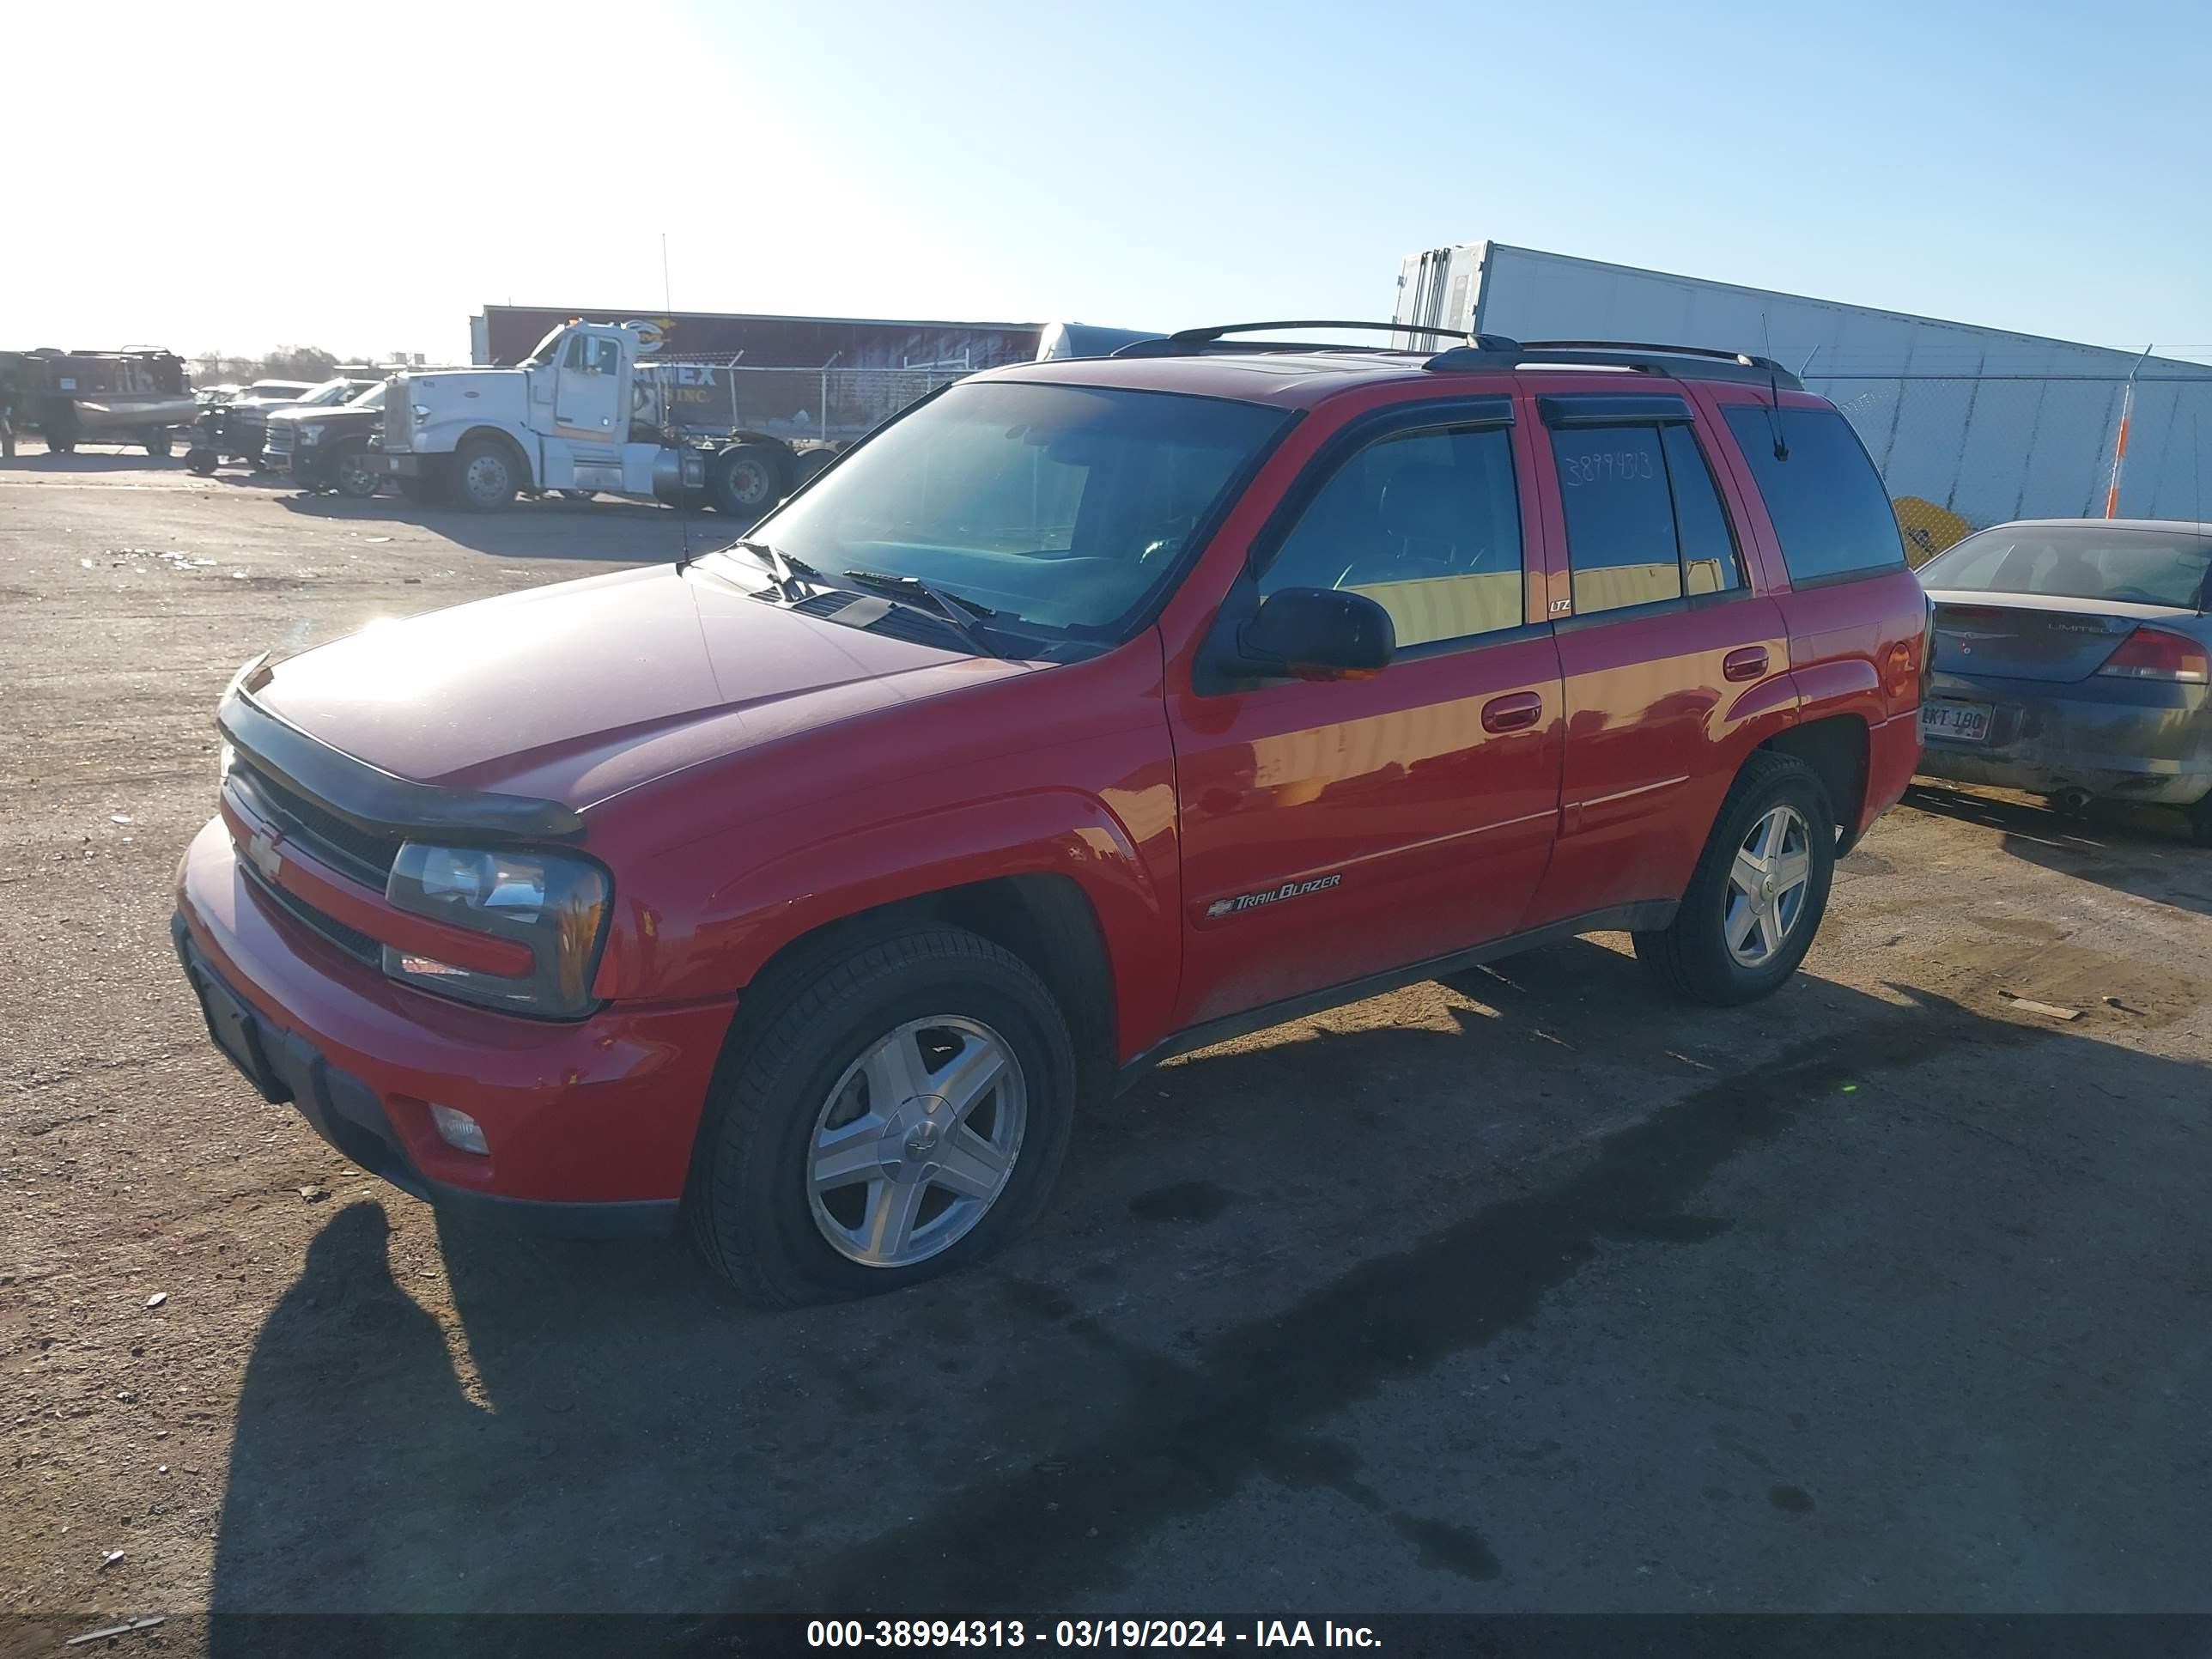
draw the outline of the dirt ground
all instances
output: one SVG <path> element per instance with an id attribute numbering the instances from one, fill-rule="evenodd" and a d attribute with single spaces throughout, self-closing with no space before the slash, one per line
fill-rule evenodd
<path id="1" fill-rule="evenodd" d="M 1173 1064 L 1083 1123 L 1055 1206 L 1034 1236 L 986 1269 L 874 1303 L 771 1316 L 736 1306 L 678 1246 L 562 1244 L 469 1231 L 351 1169 L 287 1109 L 261 1104 L 208 1043 L 167 939 L 174 860 L 213 806 L 213 702 L 238 663 L 394 616 L 678 552 L 678 515 L 635 506 L 525 504 L 491 517 L 294 496 L 231 471 L 205 482 L 134 457 L 42 457 L 0 468 L 0 1604 L 27 1651 L 59 1651 L 59 1635 L 136 1615 L 357 1609 L 1323 1614 L 1425 1610 L 2212 1610 L 2202 1535 L 2212 1504 L 2212 1227 L 2206 1226 L 2212 860 L 2163 818 L 2071 821 L 1996 795 L 1919 789 L 1846 860 L 1808 969 L 1767 1004 L 1729 1012 L 1683 1009 L 1648 990 L 1618 937 L 1582 940 L 1287 1026 Z"/>

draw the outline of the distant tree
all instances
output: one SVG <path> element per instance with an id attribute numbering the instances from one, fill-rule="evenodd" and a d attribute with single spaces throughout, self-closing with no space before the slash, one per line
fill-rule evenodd
<path id="1" fill-rule="evenodd" d="M 204 386 L 229 383 L 247 383 L 262 378 L 315 382 L 334 378 L 340 360 L 337 354 L 315 346 L 285 347 L 260 357 L 236 356 L 217 351 L 204 351 L 191 359 L 195 385 Z"/>
<path id="2" fill-rule="evenodd" d="M 280 349 L 263 360 L 259 377 L 316 382 L 333 378 L 338 361 L 337 355 L 319 348 L 295 346 Z"/>

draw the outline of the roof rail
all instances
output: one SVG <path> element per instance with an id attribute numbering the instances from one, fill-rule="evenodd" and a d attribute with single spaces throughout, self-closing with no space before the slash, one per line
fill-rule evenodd
<path id="1" fill-rule="evenodd" d="M 1225 337 L 1273 330 L 1332 329 L 1453 338 L 1478 343 L 1486 341 L 1510 345 L 1498 337 L 1478 336 L 1463 330 L 1389 322 L 1334 319 L 1286 319 L 1205 326 L 1178 331 L 1165 337 L 1133 341 L 1112 353 L 1115 357 L 1153 357 L 1200 355 L 1220 345 Z M 1379 347 L 1350 347 L 1340 343 L 1261 341 L 1222 349 L 1304 351 L 1393 349 Z"/>
<path id="2" fill-rule="evenodd" d="M 1438 372 L 1511 368 L 1526 363 L 1627 368 L 1637 372 L 1679 378 L 1723 380 L 1802 390 L 1799 378 L 1771 358 L 1711 348 L 1598 340 L 1559 340 L 1518 342 L 1497 337 L 1480 337 L 1475 343 L 1447 349 L 1429 358 L 1423 367 Z"/>

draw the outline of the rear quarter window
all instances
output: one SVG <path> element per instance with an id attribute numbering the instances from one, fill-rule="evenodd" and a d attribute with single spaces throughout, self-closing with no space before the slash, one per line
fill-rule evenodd
<path id="1" fill-rule="evenodd" d="M 1906 561 L 1894 512 L 1865 448 L 1842 414 L 1830 409 L 1733 404 L 1725 408 L 1726 419 L 1767 507 L 1793 587 L 1905 567 Z"/>

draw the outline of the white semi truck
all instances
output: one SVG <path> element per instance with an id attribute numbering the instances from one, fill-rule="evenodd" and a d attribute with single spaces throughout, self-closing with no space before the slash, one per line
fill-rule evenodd
<path id="1" fill-rule="evenodd" d="M 662 331 L 649 323 L 577 321 L 555 328 L 517 368 L 410 370 L 393 377 L 387 392 L 379 465 L 409 498 L 488 510 L 506 505 L 518 493 L 606 493 L 683 505 L 706 505 L 750 521 L 822 469 L 844 446 L 920 395 L 959 376 L 957 371 L 750 370 L 737 365 L 658 361 Z"/>

